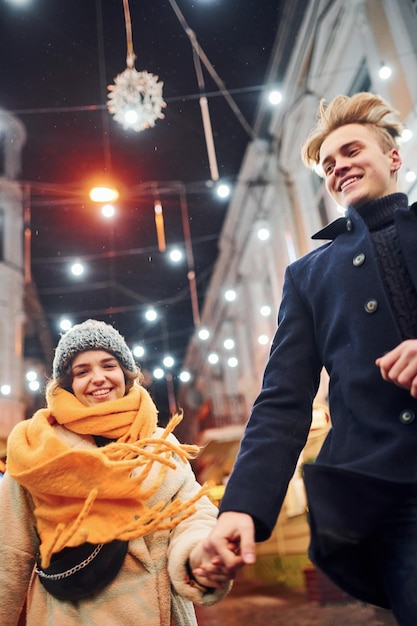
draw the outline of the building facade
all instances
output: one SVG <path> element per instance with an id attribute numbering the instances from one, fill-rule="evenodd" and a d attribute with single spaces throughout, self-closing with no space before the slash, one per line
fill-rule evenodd
<path id="1" fill-rule="evenodd" d="M 24 417 L 23 380 L 23 363 L 24 293 L 24 247 L 23 243 L 24 219 L 22 186 L 18 180 L 21 164 L 21 153 L 26 137 L 25 129 L 18 119 L 6 112 L 0 110 L 0 287 L 2 296 L 0 298 L 0 349 L 1 353 L 0 366 L 0 453 L 2 457 L 6 439 L 12 427 Z"/>

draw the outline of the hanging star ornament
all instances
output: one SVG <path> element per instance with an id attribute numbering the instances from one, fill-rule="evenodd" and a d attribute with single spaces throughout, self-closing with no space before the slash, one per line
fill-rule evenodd
<path id="1" fill-rule="evenodd" d="M 165 117 L 162 111 L 166 106 L 162 96 L 163 82 L 157 81 L 159 77 L 145 71 L 138 72 L 135 68 L 128 66 L 123 72 L 116 77 L 113 84 L 108 86 L 109 93 L 107 105 L 109 111 L 117 122 L 121 123 L 125 129 L 132 129 L 138 132 L 154 126 L 156 121 Z"/>

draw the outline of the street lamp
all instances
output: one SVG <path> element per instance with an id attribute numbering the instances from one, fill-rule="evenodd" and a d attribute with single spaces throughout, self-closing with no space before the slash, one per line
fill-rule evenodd
<path id="1" fill-rule="evenodd" d="M 91 189 L 89 195 L 90 198 L 93 202 L 105 204 L 106 203 L 110 203 L 116 201 L 119 197 L 119 192 L 114 188 L 102 186 L 98 186 Z"/>

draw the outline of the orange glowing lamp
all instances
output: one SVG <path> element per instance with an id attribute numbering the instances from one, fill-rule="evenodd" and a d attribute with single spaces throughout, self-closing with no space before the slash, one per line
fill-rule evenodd
<path id="1" fill-rule="evenodd" d="M 159 252 L 164 252 L 166 249 L 165 233 L 164 224 L 164 220 L 162 206 L 160 200 L 155 200 L 154 205 L 155 221 L 158 245 Z"/>
<path id="2" fill-rule="evenodd" d="M 102 186 L 100 187 L 95 187 L 90 191 L 89 195 L 90 199 L 94 202 L 101 203 L 108 203 L 115 202 L 119 196 L 119 192 L 114 188 L 106 187 Z"/>

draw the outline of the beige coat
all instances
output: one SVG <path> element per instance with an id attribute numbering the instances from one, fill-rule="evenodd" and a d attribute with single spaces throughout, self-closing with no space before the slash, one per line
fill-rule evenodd
<path id="1" fill-rule="evenodd" d="M 172 531 L 159 531 L 145 537 L 130 541 L 127 555 L 119 573 L 111 583 L 96 595 L 74 603 L 57 600 L 45 590 L 34 571 L 34 564 L 39 545 L 33 513 L 33 504 L 29 493 L 6 473 L 0 484 L 0 626 L 17 626 L 20 612 L 27 595 L 27 626 L 142 626 L 187 626 L 196 624 L 193 603 L 209 605 L 218 601 L 228 592 L 229 584 L 224 590 L 211 593 L 203 593 L 189 584 L 185 567 L 190 550 L 213 528 L 218 511 L 206 496 L 198 501 L 196 513 L 183 521 Z M 175 470 L 168 469 L 163 485 L 151 500 L 150 505 L 161 500 L 171 501 L 177 498 L 188 499 L 198 491 L 199 487 L 189 463 L 184 464 L 176 456 L 177 466 Z M 67 441 L 74 449 L 90 448 L 95 445 L 92 439 L 74 434 L 60 426 L 56 426 L 57 436 Z M 158 429 L 157 436 L 162 433 L 162 429 Z M 151 473 L 149 481 L 156 477 Z M 172 441 L 178 442 L 171 434 Z"/>

